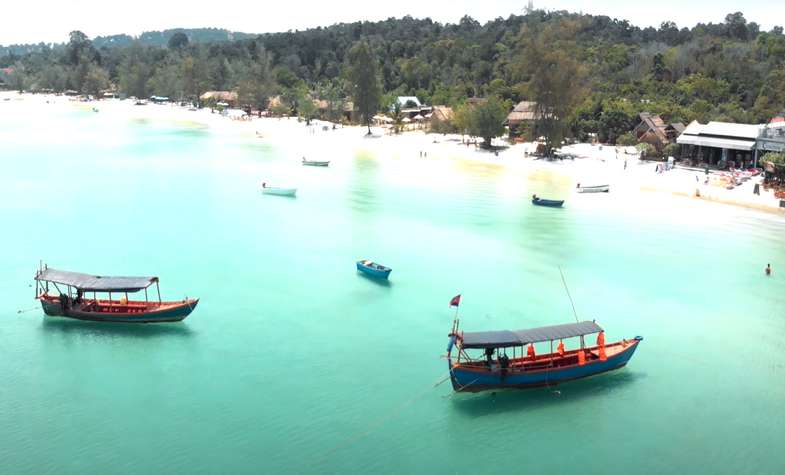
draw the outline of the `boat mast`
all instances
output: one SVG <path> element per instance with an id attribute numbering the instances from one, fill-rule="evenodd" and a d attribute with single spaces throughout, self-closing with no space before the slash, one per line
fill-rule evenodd
<path id="1" fill-rule="evenodd" d="M 579 321 L 576 309 L 575 308 L 574 303 L 569 291 L 564 275 L 560 266 L 558 267 L 559 271 L 567 294 L 571 304 L 575 319 L 577 324 Z"/>
<path id="2" fill-rule="evenodd" d="M 156 279 L 156 286 L 158 298 L 159 305 L 161 305 L 161 301 L 160 290 L 159 283 Z"/>

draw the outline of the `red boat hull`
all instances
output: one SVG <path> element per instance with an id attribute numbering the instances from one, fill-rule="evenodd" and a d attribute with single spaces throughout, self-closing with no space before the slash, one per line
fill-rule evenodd
<path id="1" fill-rule="evenodd" d="M 124 302 L 116 301 L 87 299 L 80 303 L 69 302 L 64 306 L 57 296 L 42 295 L 39 299 L 45 314 L 49 316 L 59 316 L 83 320 L 122 323 L 145 323 L 174 322 L 183 320 L 193 311 L 198 303 L 199 299 L 187 299 L 175 302 L 144 302 L 132 301 Z"/>

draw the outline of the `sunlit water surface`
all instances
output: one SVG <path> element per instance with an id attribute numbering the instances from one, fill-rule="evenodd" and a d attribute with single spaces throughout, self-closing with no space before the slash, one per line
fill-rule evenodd
<path id="1" fill-rule="evenodd" d="M 259 140 L 220 135 L 203 126 L 112 118 L 74 107 L 36 109 L 0 102 L 0 205 L 3 232 L 0 236 L 0 466 L 5 473 L 314 473 L 318 472 L 481 473 L 562 473 L 568 471 L 654 473 L 779 473 L 785 466 L 785 223 L 776 216 L 653 194 L 635 206 L 614 195 L 575 195 L 558 172 L 502 167 L 437 157 L 381 159 L 366 151 L 322 149 L 328 169 L 300 167 L 290 151 Z M 642 335 L 645 339 L 627 369 L 552 389 L 454 396 L 446 377 L 445 346 L 453 315 L 447 305 L 452 295 L 463 293 L 462 325 L 465 330 L 512 329 L 569 322 L 574 319 L 557 268 L 564 268 L 580 317 L 597 319 L 611 340 Z M 108 274 L 158 274 L 165 298 L 201 297 L 198 310 L 182 324 L 133 326 L 95 324 L 43 317 L 33 298 L 32 277 L 40 258 L 57 268 Z M 368 257 L 394 268 L 388 285 L 357 275 L 354 260 Z M 259 181 L 271 177 L 300 186 L 296 200 L 259 194 Z M 564 210 L 532 207 L 527 199 L 532 194 L 567 197 Z M 762 271 L 770 261 L 776 276 L 766 279 Z"/>

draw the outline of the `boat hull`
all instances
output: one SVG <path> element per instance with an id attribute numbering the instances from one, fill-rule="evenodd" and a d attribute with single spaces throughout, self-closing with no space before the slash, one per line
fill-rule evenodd
<path id="1" fill-rule="evenodd" d="M 263 188 L 262 193 L 266 195 L 282 196 L 295 197 L 297 190 L 296 188 Z"/>
<path id="2" fill-rule="evenodd" d="M 328 167 L 330 162 L 328 161 L 304 161 L 301 163 L 305 166 L 324 167 Z"/>
<path id="3" fill-rule="evenodd" d="M 557 200 L 537 199 L 533 199 L 532 202 L 533 205 L 546 207 L 559 208 L 563 206 L 565 200 Z"/>
<path id="4" fill-rule="evenodd" d="M 92 305 L 75 305 L 64 309 L 58 298 L 46 296 L 40 298 L 43 310 L 47 316 L 68 318 L 91 321 L 118 323 L 156 323 L 181 321 L 191 314 L 198 304 L 199 299 L 189 299 L 178 302 L 168 302 L 156 303 L 134 302 L 124 305 L 119 302 L 113 302 L 110 306 L 106 300 L 97 308 Z"/>
<path id="5" fill-rule="evenodd" d="M 609 192 L 609 185 L 599 185 L 601 186 L 596 186 L 578 187 L 577 191 L 580 193 L 598 193 Z"/>
<path id="6" fill-rule="evenodd" d="M 362 264 L 362 262 L 356 262 L 357 270 L 367 275 L 375 278 L 384 279 L 388 279 L 389 276 L 392 270 L 388 268 L 384 270 L 379 269 Z"/>
<path id="7" fill-rule="evenodd" d="M 577 364 L 556 368 L 529 370 L 522 370 L 513 368 L 505 370 L 471 367 L 465 367 L 461 364 L 451 365 L 450 370 L 451 379 L 454 390 L 461 392 L 478 392 L 487 390 L 506 389 L 525 389 L 555 385 L 570 381 L 589 377 L 624 367 L 632 357 L 638 345 L 642 339 L 637 336 L 635 340 L 626 340 L 626 347 L 621 351 L 609 357 L 604 361 L 598 360 L 588 361 L 583 365 Z"/>

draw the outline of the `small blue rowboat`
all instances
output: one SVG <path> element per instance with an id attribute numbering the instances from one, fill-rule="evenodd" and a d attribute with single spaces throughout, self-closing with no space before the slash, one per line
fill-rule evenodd
<path id="1" fill-rule="evenodd" d="M 556 208 L 558 207 L 562 207 L 564 203 L 564 200 L 554 200 L 544 199 L 537 197 L 535 194 L 532 198 L 532 204 L 537 206 L 552 207 Z"/>
<path id="2" fill-rule="evenodd" d="M 392 269 L 382 265 L 373 262 L 369 260 L 359 260 L 356 264 L 357 270 L 363 273 L 372 277 L 383 279 L 388 279 L 390 272 L 391 274 Z"/>

